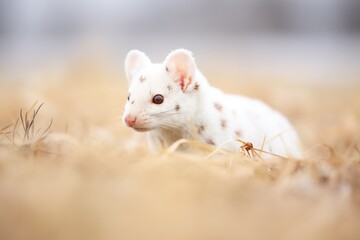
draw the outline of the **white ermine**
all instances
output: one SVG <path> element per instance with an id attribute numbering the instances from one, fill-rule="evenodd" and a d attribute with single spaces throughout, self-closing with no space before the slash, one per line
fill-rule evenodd
<path id="1" fill-rule="evenodd" d="M 211 86 L 203 75 L 197 68 L 191 52 L 184 49 L 178 49 L 170 53 L 162 64 L 152 63 L 144 53 L 134 49 L 128 53 L 125 60 L 125 70 L 129 85 L 129 93 L 123 118 L 125 124 L 137 131 L 143 132 L 148 131 L 149 141 L 152 147 L 159 148 L 167 147 L 179 139 L 195 139 L 201 142 L 219 146 L 226 142 L 223 146 L 227 150 L 235 151 L 239 150 L 240 143 L 232 140 L 239 139 L 252 143 L 254 147 L 286 157 L 300 158 L 301 154 L 298 137 L 296 131 L 285 117 L 260 101 L 241 96 L 226 94 L 218 89 Z"/>

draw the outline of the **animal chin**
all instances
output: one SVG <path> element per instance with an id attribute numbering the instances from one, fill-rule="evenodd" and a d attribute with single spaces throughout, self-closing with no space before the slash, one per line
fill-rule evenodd
<path id="1" fill-rule="evenodd" d="M 139 132 L 144 132 L 152 130 L 154 128 L 143 128 L 133 127 L 133 129 Z"/>

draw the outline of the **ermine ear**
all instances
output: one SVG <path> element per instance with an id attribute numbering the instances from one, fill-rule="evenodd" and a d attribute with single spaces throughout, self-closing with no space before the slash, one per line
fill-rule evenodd
<path id="1" fill-rule="evenodd" d="M 131 82 L 136 73 L 145 67 L 151 64 L 151 63 L 150 59 L 146 56 L 146 54 L 140 51 L 136 50 L 133 50 L 129 51 L 125 59 L 125 71 L 127 79 L 129 83 Z"/>
<path id="2" fill-rule="evenodd" d="M 164 62 L 165 67 L 167 72 L 174 78 L 176 82 L 178 82 L 181 87 L 181 88 L 184 92 L 190 84 L 191 84 L 194 77 L 196 66 L 195 61 L 193 57 L 191 52 L 185 49 L 177 49 L 169 54 L 166 58 Z"/>

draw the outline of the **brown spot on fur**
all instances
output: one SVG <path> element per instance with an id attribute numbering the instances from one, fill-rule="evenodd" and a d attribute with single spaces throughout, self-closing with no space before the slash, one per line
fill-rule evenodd
<path id="1" fill-rule="evenodd" d="M 200 86 L 196 81 L 194 88 L 195 91 L 198 91 L 199 90 L 199 86 Z"/>
<path id="2" fill-rule="evenodd" d="M 170 85 L 167 86 L 168 91 L 171 91 L 172 90 L 172 86 Z"/>
<path id="3" fill-rule="evenodd" d="M 178 111 L 180 110 L 180 106 L 178 104 L 175 106 L 175 110 Z"/>
<path id="4" fill-rule="evenodd" d="M 145 81 L 146 79 L 146 77 L 144 77 L 141 75 L 139 79 L 139 80 L 141 83 Z"/>
<path id="5" fill-rule="evenodd" d="M 207 143 L 211 145 L 215 145 L 214 141 L 211 139 L 207 139 L 206 142 Z"/>
<path id="6" fill-rule="evenodd" d="M 221 126 L 222 128 L 226 128 L 227 124 L 227 121 L 223 119 L 221 119 Z"/>
<path id="7" fill-rule="evenodd" d="M 166 66 L 166 71 L 169 72 L 168 66 L 167 68 Z"/>
<path id="8" fill-rule="evenodd" d="M 240 130 L 236 130 L 238 131 L 235 131 L 235 134 L 237 137 L 241 137 L 242 133 Z"/>
<path id="9" fill-rule="evenodd" d="M 197 133 L 200 134 L 204 132 L 205 128 L 205 126 L 204 125 L 200 125 L 200 127 L 198 129 Z"/>
<path id="10" fill-rule="evenodd" d="M 214 107 L 220 112 L 221 112 L 223 107 L 221 107 L 223 106 L 218 103 L 214 103 Z"/>

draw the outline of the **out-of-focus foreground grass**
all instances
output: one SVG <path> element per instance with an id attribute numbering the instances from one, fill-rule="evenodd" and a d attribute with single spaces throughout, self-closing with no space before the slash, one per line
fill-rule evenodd
<path id="1" fill-rule="evenodd" d="M 210 151 L 188 153 L 174 152 L 152 154 L 148 150 L 144 135 L 134 136 L 134 132 L 123 126 L 120 118 L 127 93 L 127 85 L 122 75 L 114 73 L 98 62 L 84 62 L 70 65 L 64 72 L 45 71 L 26 76 L 34 80 L 16 84 L 0 82 L 0 239 L 230 239 L 360 239 L 360 103 L 359 86 L 311 86 L 298 83 L 283 83 L 272 78 L 254 79 L 229 72 L 224 75 L 220 65 L 217 70 L 203 69 L 210 82 L 226 91 L 260 98 L 289 117 L 298 130 L 303 142 L 306 159 L 302 161 L 284 160 L 262 161 L 246 158 L 240 154 L 215 154 L 208 158 Z M 41 103 L 44 103 L 32 123 L 32 116 Z M 24 128 L 29 128 L 26 135 Z"/>

